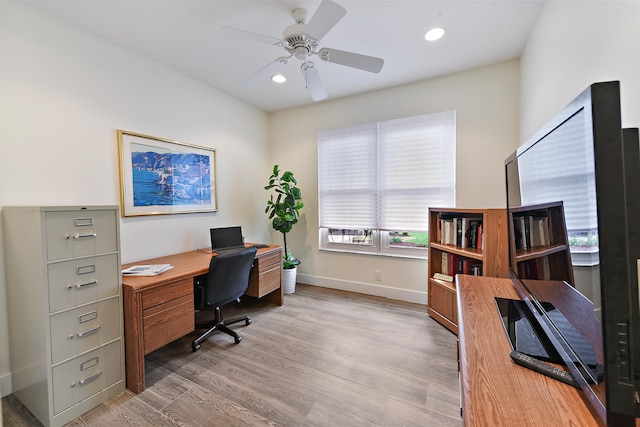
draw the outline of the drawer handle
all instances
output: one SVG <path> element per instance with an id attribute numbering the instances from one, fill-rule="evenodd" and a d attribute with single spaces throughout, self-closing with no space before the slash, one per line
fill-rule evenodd
<path id="1" fill-rule="evenodd" d="M 70 289 L 74 287 L 74 286 L 79 289 L 88 286 L 95 285 L 99 284 L 97 280 L 89 282 L 72 285 L 68 285 L 67 288 Z"/>
<path id="2" fill-rule="evenodd" d="M 90 233 L 82 234 L 77 233 L 73 235 L 73 239 L 77 240 L 77 239 L 93 237 L 97 237 L 97 235 L 94 231 L 94 233 Z M 71 237 L 67 234 L 65 236 L 66 241 L 67 240 Z"/>
<path id="3" fill-rule="evenodd" d="M 96 379 L 102 375 L 102 371 L 98 371 L 97 373 L 87 378 L 83 379 L 81 379 L 78 383 L 81 385 L 83 385 Z M 72 383 L 70 387 L 74 387 L 76 383 Z"/>
<path id="4" fill-rule="evenodd" d="M 81 332 L 77 333 L 77 336 L 80 338 L 84 336 L 89 335 L 95 333 L 99 331 L 101 327 L 99 324 L 97 327 Z"/>

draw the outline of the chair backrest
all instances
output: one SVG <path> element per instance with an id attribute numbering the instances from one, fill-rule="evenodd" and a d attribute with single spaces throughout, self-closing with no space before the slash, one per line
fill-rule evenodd
<path id="1" fill-rule="evenodd" d="M 232 249 L 221 251 L 211 258 L 208 277 L 205 289 L 204 304 L 210 306 L 221 306 L 241 297 L 247 289 L 251 270 L 257 249 L 253 246 L 248 248 Z"/>

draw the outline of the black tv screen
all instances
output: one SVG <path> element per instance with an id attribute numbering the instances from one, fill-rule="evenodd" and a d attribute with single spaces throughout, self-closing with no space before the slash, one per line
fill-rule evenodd
<path id="1" fill-rule="evenodd" d="M 527 278 L 521 264 L 516 261 L 518 228 L 510 223 L 509 232 L 510 268 L 516 287 L 536 321 L 552 343 L 564 363 L 577 380 L 595 411 L 610 426 L 634 425 L 637 414 L 635 376 L 640 370 L 635 364 L 633 343 L 640 346 L 638 332 L 638 291 L 636 259 L 640 257 L 639 243 L 631 242 L 628 216 L 640 212 L 640 208 L 635 208 L 639 182 L 632 188 L 631 183 L 640 178 L 637 133 L 625 132 L 625 141 L 631 145 L 635 134 L 635 157 L 623 156 L 623 133 L 621 127 L 619 82 L 602 82 L 589 86 L 505 161 L 508 218 L 512 223 L 514 214 L 531 206 L 560 206 L 566 228 L 566 244 L 569 248 L 570 260 L 567 274 L 544 281 Z M 543 308 L 543 304 L 551 304 L 560 309 L 581 335 L 581 342 L 589 341 L 589 349 L 577 349 Z M 579 301 L 581 308 L 565 307 L 568 296 Z M 596 354 L 596 364 L 584 362 L 584 354 Z M 550 282 L 558 292 L 547 293 Z"/>

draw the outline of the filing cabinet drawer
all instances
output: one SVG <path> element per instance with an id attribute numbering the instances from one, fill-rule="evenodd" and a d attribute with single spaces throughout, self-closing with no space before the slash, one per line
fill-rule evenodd
<path id="1" fill-rule="evenodd" d="M 254 263 L 254 268 L 256 267 L 260 270 L 266 269 L 277 264 L 280 265 L 282 257 L 281 251 L 274 251 L 274 252 L 264 255 L 256 259 Z"/>
<path id="2" fill-rule="evenodd" d="M 123 379 L 123 375 L 121 355 L 121 339 L 83 355 L 70 360 L 52 368 L 53 372 L 53 398 L 54 414 L 57 414 Z"/>
<path id="3" fill-rule="evenodd" d="M 142 295 L 143 310 L 156 306 L 181 297 L 190 295 L 193 302 L 193 290 L 194 286 L 192 278 L 187 278 L 151 289 L 145 290 Z"/>
<path id="4" fill-rule="evenodd" d="M 48 265 L 49 298 L 50 312 L 54 312 L 79 305 L 114 296 L 119 295 L 120 282 L 121 278 L 118 266 L 117 254 L 109 254 L 88 258 L 61 262 Z"/>
<path id="5" fill-rule="evenodd" d="M 260 282 L 258 298 L 260 298 L 269 293 L 281 287 L 281 268 L 279 264 L 259 272 L 259 284 Z"/>
<path id="6" fill-rule="evenodd" d="M 86 210 L 73 211 L 57 211 L 47 212 L 45 218 L 47 259 L 51 261 L 118 251 L 117 224 L 116 210 Z"/>
<path id="7" fill-rule="evenodd" d="M 253 297 L 260 298 L 280 288 L 281 286 L 281 258 L 282 252 L 279 250 L 261 256 L 255 260 L 254 265 L 250 274 L 249 285 L 244 294 Z"/>
<path id="8" fill-rule="evenodd" d="M 92 304 L 51 316 L 50 322 L 51 328 L 51 341 L 52 363 L 56 363 L 82 353 L 118 338 L 120 335 L 119 298 L 115 297 L 108 300 Z"/>
<path id="9" fill-rule="evenodd" d="M 191 294 L 164 304 L 157 305 L 143 311 L 144 349 L 145 355 L 169 343 L 190 333 L 195 330 L 194 307 L 193 291 Z"/>

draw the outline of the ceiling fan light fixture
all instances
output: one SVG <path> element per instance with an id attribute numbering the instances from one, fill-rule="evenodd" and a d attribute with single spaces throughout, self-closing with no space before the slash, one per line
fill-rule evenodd
<path id="1" fill-rule="evenodd" d="M 286 82 L 286 80 L 287 80 L 285 76 L 281 74 L 276 74 L 271 77 L 271 79 L 272 81 L 279 84 Z"/>
<path id="2" fill-rule="evenodd" d="M 445 29 L 441 27 L 434 27 L 426 32 L 424 38 L 428 41 L 434 41 L 438 40 L 443 37 L 445 33 Z"/>

